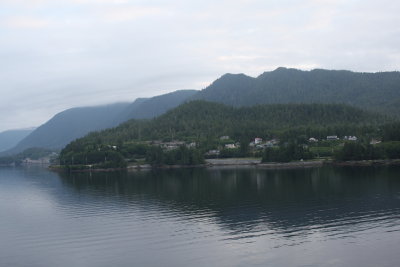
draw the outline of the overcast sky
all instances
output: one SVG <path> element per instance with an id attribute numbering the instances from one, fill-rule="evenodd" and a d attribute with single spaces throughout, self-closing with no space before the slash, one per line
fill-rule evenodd
<path id="1" fill-rule="evenodd" d="M 298 68 L 307 70 L 315 68 L 346 69 L 357 71 L 387 71 L 400 69 L 400 0 L 311 0 L 307 1 L 273 0 L 163 0 L 0 0 L 0 131 L 40 125 L 57 113 L 71 107 L 101 104 L 120 101 L 132 101 L 138 97 L 152 96 L 180 89 L 202 89 L 224 73 L 243 73 L 254 76 L 281 66 Z"/>

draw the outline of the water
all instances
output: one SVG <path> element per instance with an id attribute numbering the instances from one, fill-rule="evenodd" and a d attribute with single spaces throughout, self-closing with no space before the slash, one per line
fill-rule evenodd
<path id="1" fill-rule="evenodd" d="M 0 266 L 220 266 L 400 266 L 400 168 L 325 168 L 291 170 L 223 169 L 192 169 L 153 171 L 134 173 L 109 173 L 57 174 L 41 168 L 0 168 Z"/>

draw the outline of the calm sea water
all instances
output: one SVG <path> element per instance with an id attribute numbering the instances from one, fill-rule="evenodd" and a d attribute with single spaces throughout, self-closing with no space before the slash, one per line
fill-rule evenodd
<path id="1" fill-rule="evenodd" d="M 224 169 L 190 169 L 153 171 L 133 173 L 109 173 L 57 174 L 41 168 L 0 168 L 0 266 L 192 266 L 400 266 L 400 168 L 325 168 L 290 170 Z"/>

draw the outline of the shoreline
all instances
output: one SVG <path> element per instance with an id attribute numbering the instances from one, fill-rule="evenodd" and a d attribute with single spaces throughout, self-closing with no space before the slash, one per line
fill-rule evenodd
<path id="1" fill-rule="evenodd" d="M 131 165 L 125 168 L 114 168 L 102 169 L 98 168 L 76 169 L 67 169 L 66 167 L 62 167 L 58 165 L 51 165 L 47 167 L 53 171 L 87 172 L 104 172 L 127 171 L 133 172 L 136 171 L 142 171 L 158 169 L 207 168 L 218 168 L 223 167 L 227 168 L 232 167 L 251 167 L 263 169 L 280 169 L 303 168 L 312 168 L 325 166 L 346 167 L 356 167 L 379 166 L 400 166 L 400 159 L 386 160 L 372 160 L 346 161 L 340 162 L 329 159 L 324 159 L 305 161 L 298 161 L 279 163 L 280 162 L 262 163 L 260 159 L 248 158 L 231 158 L 229 159 L 207 159 L 204 164 L 194 165 L 172 165 L 152 166 L 148 164 L 136 165 Z"/>
<path id="2" fill-rule="evenodd" d="M 168 169 L 209 168 L 232 167 L 250 167 L 270 169 L 278 169 L 299 168 L 320 167 L 325 164 L 326 160 L 302 161 L 291 162 L 285 163 L 261 163 L 261 159 L 245 158 L 232 158 L 230 159 L 218 159 L 206 160 L 205 164 L 193 165 L 172 165 L 152 166 L 148 164 L 140 165 L 132 165 L 125 168 L 118 168 L 98 169 L 94 168 L 80 169 L 67 169 L 66 167 L 62 167 L 58 165 L 50 165 L 48 168 L 53 171 L 85 172 L 103 172 L 126 171 L 132 172 L 139 171 L 143 171 L 157 169 Z"/>
<path id="3" fill-rule="evenodd" d="M 340 162 L 338 161 L 332 161 L 330 164 L 330 165 L 335 166 L 352 166 L 356 167 L 371 166 L 400 166 L 400 159 L 387 159 L 385 160 L 368 160 L 348 161 L 344 161 Z"/>
<path id="4" fill-rule="evenodd" d="M 219 159 L 205 160 L 209 164 L 206 166 L 212 168 L 216 167 L 245 166 L 250 166 L 258 168 L 269 169 L 280 169 L 297 168 L 318 167 L 323 166 L 326 162 L 326 160 L 320 160 L 300 161 L 286 162 L 282 163 L 278 162 L 262 163 L 261 159 L 247 158 L 233 158 L 231 159 Z"/>

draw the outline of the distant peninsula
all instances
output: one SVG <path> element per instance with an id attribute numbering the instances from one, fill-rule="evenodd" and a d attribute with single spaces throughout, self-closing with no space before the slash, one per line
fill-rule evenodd
<path id="1" fill-rule="evenodd" d="M 397 121 L 383 115 L 340 104 L 287 104 L 261 105 L 237 108 L 216 103 L 201 101 L 190 101 L 156 118 L 149 120 L 131 120 L 115 128 L 93 133 L 72 142 L 61 151 L 58 164 L 68 169 L 112 169 L 147 165 L 155 167 L 170 166 L 193 166 L 204 165 L 207 159 L 236 158 L 259 158 L 262 163 L 279 163 L 312 161 L 329 159 L 336 161 L 389 159 L 400 158 L 400 125 Z"/>

